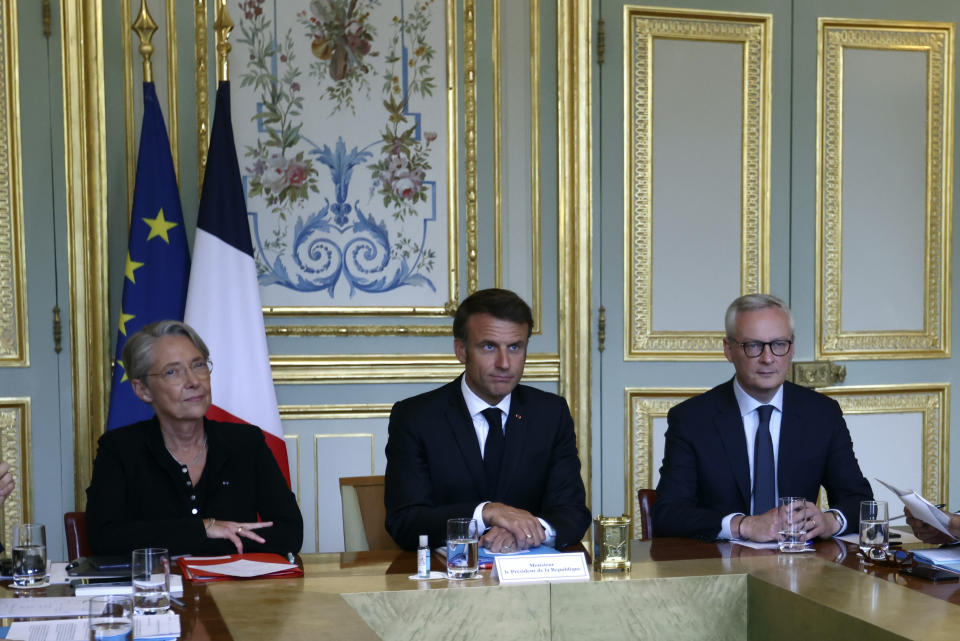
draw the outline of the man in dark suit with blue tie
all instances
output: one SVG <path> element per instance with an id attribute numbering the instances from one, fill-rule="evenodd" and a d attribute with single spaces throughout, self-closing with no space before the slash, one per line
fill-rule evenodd
<path id="1" fill-rule="evenodd" d="M 520 384 L 533 322 L 529 306 L 514 293 L 500 288 L 477 291 L 459 305 L 453 325 L 455 355 L 464 366 L 464 374 L 442 388 L 395 403 L 390 416 L 385 481 L 386 530 L 402 548 L 416 549 L 419 535 L 428 534 L 431 547 L 445 545 L 447 519 L 459 517 L 476 518 L 483 534 L 481 544 L 494 552 L 518 550 L 544 544 L 562 548 L 581 540 L 592 518 L 586 505 L 572 417 L 563 397 Z"/>
<path id="2" fill-rule="evenodd" d="M 763 542 L 777 540 L 777 496 L 806 497 L 807 505 L 806 539 L 831 537 L 858 527 L 860 501 L 872 499 L 872 490 L 861 472 L 840 407 L 833 399 L 785 381 L 793 356 L 794 324 L 792 314 L 783 301 L 773 296 L 757 294 L 739 297 L 728 308 L 725 323 L 724 354 L 735 367 L 735 378 L 670 409 L 664 454 L 653 512 L 656 536 L 693 536 L 710 540 L 739 538 Z M 831 509 L 821 513 L 815 503 L 821 485 L 825 488 Z"/>

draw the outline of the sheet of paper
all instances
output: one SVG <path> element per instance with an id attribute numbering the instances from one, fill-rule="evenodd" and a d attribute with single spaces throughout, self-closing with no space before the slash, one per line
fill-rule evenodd
<path id="1" fill-rule="evenodd" d="M 0 598 L 0 618 L 23 618 L 87 616 L 89 607 L 89 598 L 83 597 L 46 597 L 42 598 Z"/>
<path id="2" fill-rule="evenodd" d="M 88 623 L 85 619 L 65 619 L 45 621 L 13 622 L 5 638 L 26 641 L 85 641 L 89 640 Z M 178 614 L 169 612 L 161 615 L 137 616 L 134 620 L 134 634 L 136 639 L 151 639 L 155 641 L 162 639 L 176 639 L 180 634 L 180 619 Z"/>
<path id="3" fill-rule="evenodd" d="M 901 490 L 875 477 L 875 479 L 899 497 L 914 516 L 956 540 L 954 536 L 948 531 L 949 516 L 934 505 L 929 501 L 912 490 Z"/>
<path id="4" fill-rule="evenodd" d="M 92 596 L 132 594 L 132 585 L 128 582 L 125 583 L 119 580 L 115 583 L 79 585 L 74 588 L 75 595 L 88 597 Z M 176 574 L 170 574 L 170 590 L 173 595 L 183 595 L 183 576 Z"/>
<path id="5" fill-rule="evenodd" d="M 221 564 L 187 565 L 192 569 L 215 573 L 227 576 L 246 578 L 261 576 L 280 571 L 294 569 L 298 567 L 296 564 L 288 564 L 257 562 L 244 559 Z"/>
<path id="6" fill-rule="evenodd" d="M 756 542 L 747 540 L 733 539 L 730 541 L 735 544 L 754 549 L 766 549 L 779 550 L 778 542 Z"/>
<path id="7" fill-rule="evenodd" d="M 50 584 L 68 584 L 73 577 L 68 576 L 66 568 L 68 564 L 61 562 L 53 562 L 48 565 L 48 573 L 50 577 Z"/>

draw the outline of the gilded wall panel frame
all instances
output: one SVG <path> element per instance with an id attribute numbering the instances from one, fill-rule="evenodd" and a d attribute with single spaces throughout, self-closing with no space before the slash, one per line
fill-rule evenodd
<path id="1" fill-rule="evenodd" d="M 6 2 L 3 6 L 0 28 L 0 54 L 4 58 L 0 62 L 0 367 L 29 367 L 27 317 L 25 247 L 22 193 L 19 93 L 19 67 L 16 2 Z"/>
<path id="2" fill-rule="evenodd" d="M 75 505 L 78 510 L 84 509 L 97 441 L 106 424 L 108 387 L 111 363 L 109 331 L 112 326 L 108 311 L 106 212 L 107 175 L 106 160 L 102 16 L 102 0 L 86 0 L 82 2 L 60 2 L 63 87 L 63 107 L 65 126 L 65 201 L 69 266 L 70 310 L 71 379 L 73 383 L 74 469 L 74 487 Z"/>
<path id="3" fill-rule="evenodd" d="M 653 466 L 658 463 L 652 460 L 653 454 L 653 420 L 659 418 L 665 418 L 670 409 L 681 402 L 706 391 L 706 388 L 625 388 L 625 438 L 628 445 L 625 457 L 625 506 L 624 513 L 630 516 L 635 538 L 642 536 L 642 530 L 637 501 L 637 490 L 643 488 L 652 488 Z"/>
<path id="4" fill-rule="evenodd" d="M 425 382 L 446 383 L 463 373 L 464 366 L 451 354 L 363 354 L 359 355 L 301 355 L 297 356 L 275 355 L 270 360 L 274 384 L 368 384 Z M 530 354 L 527 358 L 523 377 L 523 381 L 557 381 L 560 376 L 560 364 L 557 356 L 550 354 Z"/>
<path id="5" fill-rule="evenodd" d="M 443 126 L 445 163 L 443 178 L 446 182 L 446 198 L 438 204 L 439 214 L 446 222 L 446 263 L 437 266 L 447 283 L 443 304 L 411 304 L 404 302 L 388 305 L 352 305 L 272 304 L 264 302 L 267 336 L 366 336 L 399 335 L 434 336 L 451 335 L 450 323 L 420 325 L 396 320 L 406 318 L 440 320 L 452 316 L 460 296 L 460 259 L 459 200 L 460 161 L 458 84 L 462 77 L 466 96 L 464 146 L 466 161 L 466 270 L 468 291 L 477 289 L 476 219 L 476 92 L 476 74 L 471 65 L 470 52 L 475 52 L 474 5 L 473 0 L 465 0 L 463 14 L 464 40 L 464 68 L 461 74 L 458 62 L 457 0 L 444 0 L 440 20 L 445 30 L 443 50 L 438 52 L 439 65 L 446 77 L 439 80 L 436 91 L 444 97 L 445 122 Z M 194 0 L 194 24 L 195 56 L 207 56 L 205 23 L 210 19 L 211 5 L 207 0 Z M 198 105 L 198 124 L 197 137 L 199 154 L 205 159 L 210 115 Z M 208 99 L 210 81 L 204 70 L 208 60 L 197 60 L 195 78 L 198 101 Z M 240 81 L 245 59 L 234 56 L 233 84 L 235 93 L 245 84 Z M 241 26 L 233 34 L 232 41 L 235 53 L 243 38 L 251 37 Z M 408 280 L 405 268 L 392 276 L 414 284 L 415 273 Z M 266 246 L 255 232 L 255 255 Z M 314 246 L 302 250 L 309 260 L 316 260 Z M 390 319 L 385 322 L 363 323 L 364 318 Z M 329 57 L 322 58 L 318 48 L 313 55 L 324 65 Z M 232 18 L 238 23 L 244 16 L 244 10 Z M 254 161 L 247 159 L 241 162 L 241 170 Z M 235 2 L 231 2 L 230 14 L 238 12 Z M 235 128 L 243 117 L 234 113 Z M 390 250 L 402 253 L 405 248 L 392 246 Z M 278 2 L 277 7 L 283 13 L 289 9 Z M 379 87 L 382 79 L 376 75 L 374 85 Z M 391 283 L 387 282 L 382 291 L 390 291 Z M 299 10 L 291 6 L 289 18 Z M 290 274 L 291 282 L 296 283 L 297 274 Z M 420 122 L 418 117 L 415 123 L 419 137 Z M 428 10 L 417 5 L 411 11 Z M 356 19 L 361 22 L 369 17 L 365 14 Z M 286 322 L 296 316 L 300 322 Z M 374 283 L 367 292 L 376 292 Z M 300 291 L 300 283 L 290 291 Z M 205 160 L 199 164 L 202 173 Z M 290 260 L 301 261 L 299 255 Z M 284 268 L 276 273 L 286 274 Z M 471 112 L 474 126 L 471 131 Z M 358 322 L 347 322 L 351 317 Z"/>
<path id="6" fill-rule="evenodd" d="M 657 38 L 743 43 L 743 58 L 741 176 L 741 228 L 740 293 L 764 292 L 769 290 L 769 235 L 772 35 L 772 15 L 725 12 L 694 11 L 625 6 L 624 11 L 624 235 L 624 296 L 625 360 L 722 360 L 722 331 L 658 331 L 653 329 L 652 274 L 653 231 L 652 188 L 653 91 L 653 42 Z"/>
<path id="7" fill-rule="evenodd" d="M 820 18 L 818 22 L 818 47 L 816 188 L 817 224 L 816 253 L 816 358 L 871 359 L 942 358 L 950 356 L 951 267 L 951 230 L 953 179 L 955 40 L 956 27 L 953 23 L 847 20 Z M 848 48 L 900 51 L 923 51 L 927 57 L 926 103 L 927 107 L 925 167 L 926 182 L 924 248 L 923 330 L 843 331 L 842 286 L 843 94 L 844 50 Z"/>
<path id="8" fill-rule="evenodd" d="M 31 402 L 30 398 L 0 398 L 0 460 L 7 462 L 11 467 L 11 471 L 15 480 L 15 488 L 3 504 L 0 528 L 4 541 L 12 541 L 12 525 L 32 521 L 31 476 L 31 441 L 30 410 Z"/>
<path id="9" fill-rule="evenodd" d="M 916 490 L 933 503 L 948 503 L 949 479 L 950 389 L 948 383 L 923 383 L 917 384 L 830 387 L 818 390 L 837 401 L 845 414 L 921 413 L 923 418 L 922 439 L 922 459 L 919 463 L 922 471 L 922 488 Z"/>

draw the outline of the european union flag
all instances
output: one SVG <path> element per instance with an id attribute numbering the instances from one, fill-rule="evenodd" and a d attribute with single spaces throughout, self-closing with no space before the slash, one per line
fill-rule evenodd
<path id="1" fill-rule="evenodd" d="M 168 137 L 153 82 L 144 82 L 144 109 L 132 210 L 116 351 L 107 428 L 111 429 L 149 418 L 153 413 L 152 408 L 135 396 L 122 362 L 122 351 L 127 337 L 149 323 L 163 319 L 183 320 L 190 261 L 182 211 Z"/>

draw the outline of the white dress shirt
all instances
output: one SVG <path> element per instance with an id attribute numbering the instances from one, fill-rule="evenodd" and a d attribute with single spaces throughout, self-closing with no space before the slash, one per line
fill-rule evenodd
<path id="1" fill-rule="evenodd" d="M 754 456 L 756 436 L 759 425 L 759 419 L 757 408 L 763 405 L 770 405 L 775 408 L 770 417 L 769 428 L 773 448 L 775 477 L 775 495 L 780 497 L 776 471 L 778 467 L 779 441 L 781 429 L 783 400 L 783 386 L 781 385 L 769 403 L 763 403 L 750 396 L 740 385 L 735 377 L 733 383 L 734 392 L 740 411 L 746 441 L 750 479 L 751 496 L 750 503 L 750 512 L 753 513 Z M 743 513 L 731 513 L 724 517 L 721 524 L 721 531 L 717 538 L 724 539 L 731 539 L 735 538 L 731 530 L 731 523 L 734 517 Z M 846 527 L 846 522 L 841 512 L 837 510 L 827 510 L 836 516 L 841 524 L 840 531 L 844 531 Z"/>
<path id="2" fill-rule="evenodd" d="M 467 384 L 465 375 L 461 379 L 461 388 L 467 409 L 473 423 L 482 457 L 485 449 L 485 444 L 489 430 L 489 425 L 482 412 L 491 406 L 472 391 Z M 501 423 L 505 432 L 512 394 L 507 394 L 495 407 L 501 411 Z M 488 529 L 482 517 L 483 508 L 490 501 L 484 501 L 475 508 L 472 518 L 476 519 L 480 533 Z M 546 539 L 542 545 L 553 546 L 555 542 L 556 532 L 544 519 L 537 517 L 546 532 Z"/>

